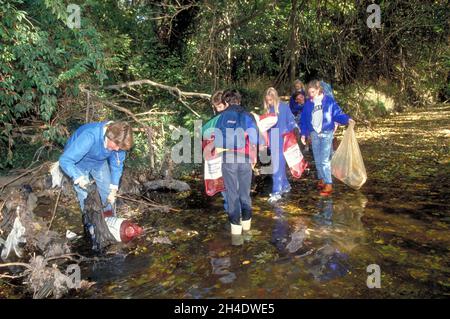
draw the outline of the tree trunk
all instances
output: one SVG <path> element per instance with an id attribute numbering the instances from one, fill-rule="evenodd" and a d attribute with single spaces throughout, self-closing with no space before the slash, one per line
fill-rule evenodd
<path id="1" fill-rule="evenodd" d="M 279 87 L 283 84 L 288 80 L 291 84 L 295 80 L 296 76 L 296 65 L 298 53 L 297 51 L 298 45 L 297 46 L 298 38 L 298 10 L 299 6 L 297 0 L 291 0 L 291 11 L 288 22 L 290 27 L 290 31 L 286 54 L 282 68 L 280 72 L 275 80 L 274 86 Z"/>

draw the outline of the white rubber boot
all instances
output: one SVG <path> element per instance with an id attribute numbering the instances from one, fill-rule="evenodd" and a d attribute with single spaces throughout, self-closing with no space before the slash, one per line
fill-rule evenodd
<path id="1" fill-rule="evenodd" d="M 239 225 L 231 224 L 231 241 L 233 246 L 239 246 L 243 244 L 242 227 L 242 225 Z"/>
<path id="2" fill-rule="evenodd" d="M 242 230 L 245 231 L 249 231 L 251 227 L 251 219 L 244 221 L 241 222 L 242 226 Z"/>
<path id="3" fill-rule="evenodd" d="M 241 225 L 239 225 L 231 224 L 231 234 L 234 235 L 241 235 L 242 233 L 243 226 Z"/>

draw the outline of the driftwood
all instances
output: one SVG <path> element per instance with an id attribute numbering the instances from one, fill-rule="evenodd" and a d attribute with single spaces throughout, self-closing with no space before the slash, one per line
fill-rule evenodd
<path id="1" fill-rule="evenodd" d="M 35 173 L 41 170 L 44 166 L 49 165 L 50 162 L 46 162 L 34 168 L 26 170 L 26 171 L 10 180 L 7 181 L 0 185 L 0 191 L 2 191 L 9 185 L 20 179 L 25 176 L 32 173 Z"/>
<path id="2" fill-rule="evenodd" d="M 1 249 L 1 259 L 8 262 L 0 264 L 0 268 L 14 274 L 0 273 L 0 278 L 8 278 L 13 279 L 22 278 L 26 288 L 33 293 L 33 298 L 44 298 L 51 297 L 58 298 L 67 293 L 69 289 L 74 288 L 72 278 L 60 271 L 56 262 L 59 259 L 74 261 L 75 254 L 71 254 L 67 239 L 52 231 L 46 231 L 47 225 L 42 219 L 34 215 L 33 211 L 36 206 L 37 199 L 29 186 L 26 185 L 20 188 L 12 190 L 5 200 L 2 211 L 2 219 L 0 225 L 0 235 L 7 238 Z M 20 261 L 10 262 L 10 260 L 22 260 L 29 257 L 29 263 Z M 16 230 L 19 224 L 20 231 Z M 22 270 L 18 271 L 19 266 Z"/>
<path id="3" fill-rule="evenodd" d="M 37 198 L 32 192 L 31 187 L 26 185 L 20 188 L 12 190 L 6 200 L 2 214 L 3 218 L 0 224 L 0 234 L 6 238 L 10 235 L 15 223 L 17 219 L 25 229 L 23 236 L 25 243 L 24 250 L 20 247 L 15 248 L 16 256 L 21 258 L 23 252 L 44 254 L 47 257 L 58 256 L 56 255 L 71 253 L 66 240 L 57 233 L 52 231 L 48 231 L 47 223 L 41 218 L 34 215 L 33 211 L 37 205 Z M 13 252 L 11 251 L 7 254 L 2 251 L 3 259 L 9 258 Z"/>
<path id="4" fill-rule="evenodd" d="M 145 191 L 167 190 L 169 190 L 179 192 L 183 192 L 190 191 L 191 189 L 189 185 L 185 182 L 179 180 L 171 179 L 163 179 L 161 180 L 157 180 L 145 182 L 143 186 Z"/>

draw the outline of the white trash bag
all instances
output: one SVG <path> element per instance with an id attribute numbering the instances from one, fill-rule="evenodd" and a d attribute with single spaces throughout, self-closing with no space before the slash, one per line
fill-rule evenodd
<path id="1" fill-rule="evenodd" d="M 365 167 L 358 143 L 357 142 L 354 130 L 352 125 L 349 125 L 345 132 L 342 140 L 338 148 L 333 155 L 331 163 L 332 175 L 347 185 L 355 189 L 359 189 L 367 180 L 367 175 Z"/>
<path id="2" fill-rule="evenodd" d="M 51 165 L 50 169 L 50 173 L 52 177 L 52 188 L 59 187 L 62 185 L 63 174 L 60 168 L 59 163 L 60 162 L 55 162 Z"/>
<path id="3" fill-rule="evenodd" d="M 20 247 L 21 244 L 26 243 L 25 234 L 26 229 L 22 224 L 19 218 L 20 217 L 16 217 L 14 222 L 13 227 L 4 244 L 4 247 L 1 252 L 1 259 L 6 260 L 9 256 L 12 250 L 14 251 L 17 257 L 22 258 L 22 250 Z"/>

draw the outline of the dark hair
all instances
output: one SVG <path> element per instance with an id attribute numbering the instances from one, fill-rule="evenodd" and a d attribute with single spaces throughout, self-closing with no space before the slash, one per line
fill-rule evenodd
<path id="1" fill-rule="evenodd" d="M 300 95 L 304 95 L 302 96 L 306 97 L 306 95 L 304 91 L 305 90 L 300 90 L 302 91 L 298 91 L 293 94 L 293 98 L 294 100 Z"/>
<path id="2" fill-rule="evenodd" d="M 222 97 L 224 92 L 221 90 L 216 91 L 212 96 L 211 99 L 211 103 L 214 105 L 221 103 L 222 103 Z"/>
<path id="3" fill-rule="evenodd" d="M 222 101 L 224 104 L 233 105 L 240 105 L 241 103 L 241 95 L 237 90 L 233 89 L 234 90 L 229 89 L 224 91 L 222 97 Z"/>

